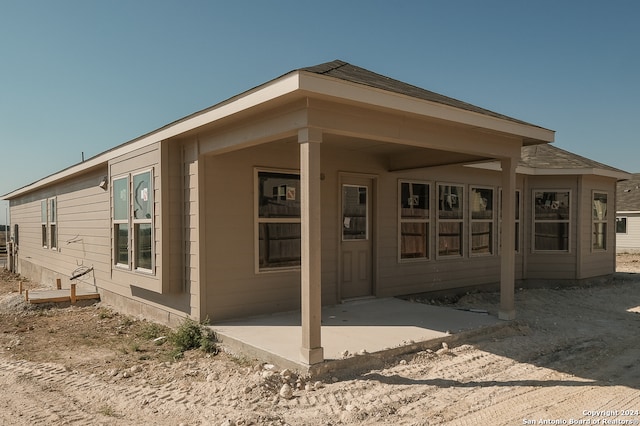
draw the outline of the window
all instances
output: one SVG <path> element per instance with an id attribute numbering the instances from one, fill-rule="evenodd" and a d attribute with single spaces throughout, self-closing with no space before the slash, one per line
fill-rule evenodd
<path id="1" fill-rule="evenodd" d="M 620 233 L 625 234 L 627 233 L 627 217 L 616 217 L 616 233 Z"/>
<path id="2" fill-rule="evenodd" d="M 259 271 L 286 268 L 295 268 L 299 267 L 301 260 L 300 185 L 300 177 L 298 173 L 284 172 L 257 171 L 257 219 L 258 251 L 257 255 Z"/>
<path id="3" fill-rule="evenodd" d="M 469 199 L 471 215 L 471 253 L 472 255 L 489 254 L 494 254 L 494 190 L 490 188 L 471 187 Z"/>
<path id="4" fill-rule="evenodd" d="M 46 199 L 41 201 L 41 242 L 43 248 L 50 248 L 55 250 L 57 247 L 57 207 L 55 198 Z"/>
<path id="5" fill-rule="evenodd" d="M 142 172 L 115 178 L 112 183 L 113 215 L 113 238 L 114 264 L 119 267 L 145 272 L 153 272 L 154 265 L 153 260 L 155 243 L 153 221 L 154 216 L 153 177 L 152 169 Z"/>
<path id="6" fill-rule="evenodd" d="M 606 250 L 607 228 L 607 194 L 605 193 L 593 192 L 593 237 L 592 246 L 594 250 Z"/>
<path id="7" fill-rule="evenodd" d="M 129 177 L 123 177 L 114 180 L 112 185 L 113 195 L 113 206 L 114 210 L 113 214 L 114 242 L 114 263 L 119 266 L 129 267 L 129 184 Z"/>
<path id="8" fill-rule="evenodd" d="M 570 191 L 534 191 L 534 250 L 539 251 L 569 251 L 570 215 Z"/>
<path id="9" fill-rule="evenodd" d="M 440 184 L 438 186 L 438 256 L 462 256 L 463 238 L 464 211 L 463 207 L 464 203 L 464 186 Z"/>
<path id="10" fill-rule="evenodd" d="M 357 240 L 368 240 L 368 188 L 365 186 L 352 185 L 344 184 L 342 190 L 343 226 L 342 241 Z"/>
<path id="11" fill-rule="evenodd" d="M 150 170 L 145 172 L 133 175 L 133 189 L 132 194 L 133 208 L 133 243 L 134 249 L 133 256 L 135 269 L 152 271 L 152 250 L 153 240 L 152 236 L 153 230 L 152 224 L 153 216 L 153 197 L 152 174 Z"/>
<path id="12" fill-rule="evenodd" d="M 57 248 L 57 202 L 55 198 L 51 198 L 53 199 L 49 199 L 49 217 L 50 239 L 50 246 L 53 250 Z"/>
<path id="13" fill-rule="evenodd" d="M 41 203 L 41 240 L 43 249 L 48 247 L 48 207 L 47 200 L 42 200 Z"/>
<path id="14" fill-rule="evenodd" d="M 399 223 L 400 255 L 400 260 L 413 259 L 429 259 L 429 254 L 430 202 L 429 203 L 430 191 L 430 185 L 426 183 L 400 181 L 399 197 L 400 219 Z"/>

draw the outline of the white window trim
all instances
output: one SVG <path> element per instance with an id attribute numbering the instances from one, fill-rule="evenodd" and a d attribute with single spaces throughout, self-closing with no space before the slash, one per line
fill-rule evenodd
<path id="1" fill-rule="evenodd" d="M 466 184 L 460 183 L 436 182 L 435 189 L 435 198 L 436 202 L 434 204 L 436 224 L 435 237 L 435 258 L 438 260 L 465 258 L 466 249 L 465 248 L 466 241 L 464 229 L 467 219 L 466 215 L 467 211 L 465 203 L 468 203 L 467 198 L 467 191 Z M 440 186 L 453 186 L 462 188 L 463 202 L 461 209 L 462 215 L 462 219 L 441 219 L 440 216 L 439 202 Z M 440 223 L 457 223 L 461 223 L 460 236 L 460 254 L 450 255 L 441 255 L 439 252 Z"/>
<path id="2" fill-rule="evenodd" d="M 153 167 L 114 176 L 111 180 L 111 188 L 114 188 L 114 182 L 122 179 L 126 179 L 127 197 L 127 218 L 115 220 L 115 206 L 113 190 L 111 192 L 111 218 L 112 248 L 112 267 L 117 270 L 133 272 L 145 275 L 155 275 L 156 268 L 155 255 L 156 244 L 155 233 L 155 207 L 156 199 L 154 189 L 154 184 L 155 176 Z M 151 218 L 137 219 L 134 218 L 134 192 L 133 183 L 134 177 L 147 173 L 150 173 L 149 191 L 152 197 L 151 214 Z M 136 254 L 135 225 L 140 224 L 151 224 L 151 269 L 136 267 Z M 128 255 L 127 264 L 118 263 L 117 248 L 115 230 L 116 224 L 124 224 L 128 226 L 127 247 L 127 253 Z"/>
<path id="3" fill-rule="evenodd" d="M 433 231 L 431 228 L 431 220 L 433 213 L 433 205 L 432 201 L 433 197 L 433 187 L 432 182 L 426 181 L 406 179 L 399 179 L 397 189 L 398 192 L 397 201 L 398 226 L 397 231 L 397 242 L 398 246 L 397 255 L 397 261 L 400 263 L 413 263 L 426 262 L 432 259 L 432 250 Z M 401 198 L 402 194 L 402 183 L 415 184 L 422 184 L 427 185 L 429 197 L 428 198 L 428 206 L 429 216 L 425 219 L 402 218 L 402 202 Z M 402 223 L 425 223 L 427 227 L 427 256 L 418 258 L 402 258 Z"/>
<path id="4" fill-rule="evenodd" d="M 496 200 L 497 192 L 495 187 L 480 185 L 469 185 L 468 218 L 469 222 L 468 237 L 468 249 L 470 257 L 479 257 L 496 256 L 496 245 L 495 241 L 496 233 Z M 473 219 L 471 196 L 473 189 L 484 189 L 493 191 L 492 204 L 492 219 Z M 489 223 L 493 225 L 491 228 L 491 245 L 489 253 L 473 253 L 473 223 Z"/>
<path id="5" fill-rule="evenodd" d="M 551 254 L 571 254 L 572 240 L 572 223 L 571 219 L 573 214 L 573 207 L 574 201 L 571 189 L 563 188 L 535 188 L 531 190 L 531 199 L 532 203 L 531 208 L 532 219 L 531 240 L 531 247 L 532 253 Z M 564 220 L 536 220 L 535 209 L 535 196 L 536 192 L 567 192 L 569 197 L 569 206 L 568 219 Z M 535 227 L 536 223 L 568 223 L 567 250 L 536 250 L 535 245 Z"/>
<path id="6" fill-rule="evenodd" d="M 127 197 L 127 219 L 115 219 L 115 200 L 111 199 L 112 205 L 112 222 L 111 231 L 113 234 L 112 242 L 113 246 L 113 264 L 116 268 L 130 270 L 131 260 L 130 248 L 131 236 L 131 229 L 129 221 L 130 217 L 130 201 L 131 183 L 129 173 L 112 178 L 111 183 L 111 196 L 114 197 L 113 190 L 115 187 L 114 183 L 119 180 L 126 179 Z M 117 236 L 115 232 L 115 225 L 120 225 L 124 224 L 128 226 L 127 241 L 127 264 L 118 263 L 119 256 L 117 254 L 118 247 L 117 242 Z"/>
<path id="7" fill-rule="evenodd" d="M 57 251 L 59 243 L 58 240 L 59 231 L 58 226 L 58 208 L 57 197 L 47 198 L 48 210 L 47 214 L 49 225 L 49 238 L 48 242 L 51 250 Z M 52 215 L 55 219 L 53 221 Z M 55 239 L 53 238 L 55 233 Z"/>
<path id="8" fill-rule="evenodd" d="M 41 246 L 45 249 L 49 248 L 49 233 L 48 229 L 49 211 L 49 206 L 48 201 L 49 200 L 45 199 L 41 201 L 41 227 L 40 231 L 41 235 Z"/>
<path id="9" fill-rule="evenodd" d="M 591 238 L 591 251 L 597 253 L 607 252 L 609 249 L 609 244 L 607 244 L 608 235 L 609 211 L 608 213 L 609 203 L 609 192 L 605 190 L 592 190 L 591 199 L 592 204 L 596 194 L 604 194 L 607 199 L 607 211 L 605 214 L 605 219 L 601 220 L 594 218 L 592 213 L 592 217 L 591 221 L 592 225 Z M 593 230 L 593 226 L 599 223 L 604 224 L 605 234 L 604 248 L 594 248 L 595 236 Z"/>
<path id="10" fill-rule="evenodd" d="M 156 243 L 155 238 L 155 204 L 154 181 L 155 177 L 153 168 L 131 172 L 130 183 L 131 187 L 129 200 L 130 206 L 130 216 L 131 220 L 130 233 L 130 239 L 131 243 L 130 250 L 131 257 L 130 261 L 134 271 L 146 274 L 153 274 L 155 270 L 155 247 Z M 134 215 L 135 208 L 134 203 L 136 188 L 133 187 L 135 177 L 148 173 L 150 177 L 148 190 L 152 198 L 150 218 L 136 219 Z M 151 263 L 151 269 L 138 267 L 137 264 L 136 225 L 147 224 L 151 226 L 151 245 L 150 249 Z"/>
<path id="11" fill-rule="evenodd" d="M 268 173 L 276 173 L 296 175 L 300 178 L 300 170 L 258 167 L 254 167 L 254 212 L 253 216 L 254 220 L 254 272 L 256 275 L 298 271 L 302 270 L 300 265 L 296 266 L 260 268 L 260 242 L 259 240 L 260 224 L 265 223 L 297 223 L 301 224 L 301 217 L 295 218 L 260 218 L 259 213 L 260 194 L 259 185 L 259 173 L 263 172 Z"/>

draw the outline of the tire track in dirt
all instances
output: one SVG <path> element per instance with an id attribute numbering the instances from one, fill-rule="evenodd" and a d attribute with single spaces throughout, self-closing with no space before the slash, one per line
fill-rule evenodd
<path id="1" fill-rule="evenodd" d="M 132 413 L 138 413 L 137 418 L 148 420 L 156 418 L 157 424 L 163 424 L 162 411 L 185 411 L 189 408 L 201 414 L 213 408 L 213 404 L 221 401 L 213 399 L 210 404 L 186 390 L 180 389 L 171 383 L 159 386 L 149 386 L 125 384 L 121 385 L 105 382 L 96 376 L 83 374 L 76 371 L 67 371 L 63 366 L 21 361 L 0 361 L 1 383 L 13 382 L 28 387 L 29 397 L 11 401 L 7 406 L 21 406 L 20 413 L 11 413 L 11 418 L 18 418 L 24 424 L 50 424 L 63 421 L 69 424 L 92 424 L 97 418 L 107 422 L 118 418 L 121 413 L 127 413 L 128 419 Z M 56 404 L 51 404 L 52 397 L 46 392 L 54 392 L 58 397 L 54 398 Z"/>

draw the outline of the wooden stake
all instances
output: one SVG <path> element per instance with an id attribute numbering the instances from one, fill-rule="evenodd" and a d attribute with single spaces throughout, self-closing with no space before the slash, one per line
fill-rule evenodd
<path id="1" fill-rule="evenodd" d="M 25 291 L 25 301 L 28 301 L 29 299 L 28 294 L 29 290 L 27 288 Z"/>
<path id="2" fill-rule="evenodd" d="M 70 296 L 71 304 L 75 304 L 76 302 L 76 284 L 72 282 L 70 292 Z"/>
<path id="3" fill-rule="evenodd" d="M 56 287 L 59 291 L 61 288 L 61 280 L 62 279 L 58 278 L 56 280 Z"/>
<path id="4" fill-rule="evenodd" d="M 21 296 L 23 293 L 23 283 L 21 280 L 19 283 L 19 292 Z"/>

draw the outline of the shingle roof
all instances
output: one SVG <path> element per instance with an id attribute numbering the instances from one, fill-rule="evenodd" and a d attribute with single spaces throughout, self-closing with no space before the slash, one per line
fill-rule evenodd
<path id="1" fill-rule="evenodd" d="M 617 198 L 616 211 L 640 211 L 640 173 L 633 174 L 630 180 L 618 182 L 617 187 Z"/>
<path id="2" fill-rule="evenodd" d="M 539 126 L 482 108 L 462 101 L 439 94 L 365 69 L 340 60 L 334 60 L 334 61 L 300 69 L 297 71 L 304 71 L 328 76 L 359 84 L 384 90 L 461 109 L 493 117 L 518 123 L 541 128 Z"/>
<path id="3" fill-rule="evenodd" d="M 621 170 L 559 148 L 549 144 L 539 144 L 541 145 L 526 146 L 521 149 L 521 156 L 520 165 L 525 167 L 545 169 L 598 169 L 616 172 L 627 173 Z"/>

